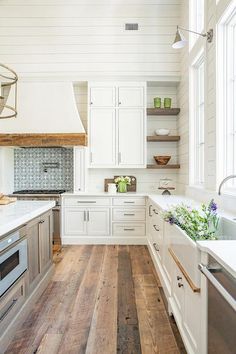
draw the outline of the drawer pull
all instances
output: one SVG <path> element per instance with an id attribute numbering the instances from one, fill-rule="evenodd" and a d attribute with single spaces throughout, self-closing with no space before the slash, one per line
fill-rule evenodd
<path id="1" fill-rule="evenodd" d="M 134 204 L 136 202 L 132 201 L 124 201 L 124 203 L 129 204 Z"/>
<path id="2" fill-rule="evenodd" d="M 183 279 L 182 278 L 181 276 L 177 276 L 177 279 L 178 281 Z"/>
<path id="3" fill-rule="evenodd" d="M 157 227 L 157 225 L 153 225 L 154 229 L 158 232 L 160 231 Z"/>
<path id="4" fill-rule="evenodd" d="M 157 243 L 153 243 L 154 248 L 158 253 L 160 250 L 158 246 Z"/>
<path id="5" fill-rule="evenodd" d="M 124 228 L 124 231 L 135 231 L 135 229 L 133 228 Z"/>
<path id="6" fill-rule="evenodd" d="M 178 287 L 180 288 L 184 286 L 182 283 L 178 282 Z"/>
<path id="7" fill-rule="evenodd" d="M 154 213 L 158 215 L 160 213 L 156 211 L 156 209 L 153 209 Z"/>
<path id="8" fill-rule="evenodd" d="M 0 318 L 0 322 L 7 316 L 10 311 L 14 306 L 17 302 L 17 299 L 13 299 L 11 304 L 10 304 L 8 308 L 3 314 Z"/>
<path id="9" fill-rule="evenodd" d="M 45 221 L 46 220 L 43 220 L 39 221 L 39 224 L 43 224 Z"/>
<path id="10" fill-rule="evenodd" d="M 96 201 L 77 201 L 77 203 L 87 203 L 85 204 L 92 203 L 96 203 Z"/>
<path id="11" fill-rule="evenodd" d="M 124 216 L 135 216 L 135 214 L 133 213 L 124 213 Z"/>

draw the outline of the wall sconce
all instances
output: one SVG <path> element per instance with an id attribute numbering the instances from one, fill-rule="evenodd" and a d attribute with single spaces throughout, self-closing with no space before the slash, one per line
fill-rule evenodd
<path id="1" fill-rule="evenodd" d="M 13 118 L 17 116 L 17 85 L 18 77 L 15 71 L 14 71 L 5 65 L 0 63 L 0 119 L 2 119 Z M 10 104 L 7 104 L 7 100 L 11 100 Z"/>
<path id="2" fill-rule="evenodd" d="M 180 30 L 181 30 L 196 34 L 203 37 L 206 37 L 208 43 L 211 43 L 213 39 L 213 29 L 211 29 L 205 33 L 201 33 L 187 29 L 177 26 L 176 36 L 174 41 L 172 45 L 172 48 L 176 49 L 180 49 L 184 47 L 186 45 L 187 41 L 184 36 L 181 32 Z"/>

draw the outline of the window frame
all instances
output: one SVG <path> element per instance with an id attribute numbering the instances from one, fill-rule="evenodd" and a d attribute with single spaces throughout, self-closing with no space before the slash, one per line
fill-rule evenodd
<path id="1" fill-rule="evenodd" d="M 205 184 L 205 146 L 206 142 L 205 137 L 205 57 L 203 47 L 192 63 L 190 69 L 190 114 L 190 141 L 192 141 L 192 144 L 190 144 L 190 185 L 203 188 Z"/>
<path id="2" fill-rule="evenodd" d="M 203 0 L 190 0 L 189 15 L 190 30 L 192 30 L 201 33 L 205 31 L 205 1 Z M 189 43 L 190 51 L 196 43 L 198 39 L 200 39 L 199 35 L 190 32 L 189 37 Z M 199 22 L 201 22 L 201 26 L 198 26 Z M 199 17 L 201 17 L 201 21 L 199 21 Z M 201 6 L 198 5 L 201 3 Z M 201 9 L 200 11 L 198 10 Z"/>
<path id="3" fill-rule="evenodd" d="M 229 8 L 222 17 L 217 27 L 218 40 L 217 43 L 217 70 L 218 74 L 217 83 L 217 90 L 216 94 L 217 98 L 217 181 L 218 185 L 227 175 L 236 174 L 236 8 Z M 236 195 L 236 180 L 232 179 L 226 183 L 224 190 L 225 194 Z M 231 45 L 234 41 L 235 45 Z"/>

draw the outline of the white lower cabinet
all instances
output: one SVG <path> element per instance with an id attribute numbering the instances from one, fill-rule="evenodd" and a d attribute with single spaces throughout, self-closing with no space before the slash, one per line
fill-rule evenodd
<path id="1" fill-rule="evenodd" d="M 87 231 L 86 212 L 86 210 L 78 208 L 74 207 L 76 208 L 65 208 L 64 215 L 64 233 L 65 235 L 78 236 L 82 236 L 86 235 Z"/>
<path id="2" fill-rule="evenodd" d="M 150 251 L 164 291 L 168 301 L 169 314 L 173 313 L 188 354 L 206 354 L 204 340 L 202 340 L 201 327 L 205 329 L 205 319 L 202 315 L 202 307 L 204 306 L 203 297 L 194 283 L 188 273 L 189 269 L 185 269 L 179 260 L 181 254 L 175 255 L 172 248 L 173 240 L 176 240 L 176 228 L 163 221 L 161 214 L 161 208 L 149 199 L 147 206 L 147 221 L 148 239 Z M 182 247 L 183 257 L 185 257 L 186 248 Z M 177 252 L 181 252 L 180 246 Z"/>
<path id="3" fill-rule="evenodd" d="M 77 236 L 75 237 L 84 236 L 104 236 L 109 235 L 109 208 L 99 208 L 95 209 L 87 208 L 81 208 L 77 207 L 71 208 L 67 207 L 69 208 L 65 208 L 64 215 L 64 233 L 65 237 L 68 236 Z"/>
<path id="4" fill-rule="evenodd" d="M 103 208 L 99 208 L 95 209 L 87 209 L 87 234 L 93 236 L 104 236 L 109 235 L 109 209 L 107 208 L 101 209 Z"/>

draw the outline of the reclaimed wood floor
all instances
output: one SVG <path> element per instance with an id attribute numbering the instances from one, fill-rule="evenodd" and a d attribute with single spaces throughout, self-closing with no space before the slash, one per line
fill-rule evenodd
<path id="1" fill-rule="evenodd" d="M 62 249 L 62 253 L 56 258 L 56 268 L 54 276 L 50 284 L 34 307 L 31 314 L 17 332 L 6 353 L 11 354 L 100 354 L 140 354 L 150 354 L 154 353 L 169 354 L 186 353 L 174 324 L 168 316 L 161 295 L 160 283 L 155 274 L 154 267 L 146 246 L 84 246 L 69 246 Z"/>

